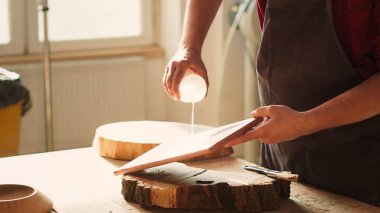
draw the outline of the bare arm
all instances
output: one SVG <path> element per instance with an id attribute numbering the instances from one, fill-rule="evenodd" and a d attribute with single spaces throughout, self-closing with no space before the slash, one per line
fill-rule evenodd
<path id="1" fill-rule="evenodd" d="M 208 31 L 222 1 L 220 0 L 188 0 L 187 2 L 185 16 L 181 41 L 180 46 L 181 48 L 190 50 L 200 54 L 202 46 Z"/>
<path id="2" fill-rule="evenodd" d="M 313 109 L 305 112 L 306 119 L 310 120 L 310 133 L 325 129 L 344 125 L 358 122 L 374 116 L 380 113 L 380 73 L 376 73 L 357 86 Z"/>
<path id="3" fill-rule="evenodd" d="M 166 67 L 165 73 L 163 77 L 163 85 L 168 95 L 177 101 L 179 98 L 179 94 L 178 89 L 179 83 L 186 71 L 189 71 L 202 76 L 208 85 L 207 71 L 201 58 L 201 50 L 206 36 L 212 22 L 222 1 L 223 0 L 188 0 L 187 2 L 182 35 L 178 51 Z"/>
<path id="4" fill-rule="evenodd" d="M 260 107 L 250 114 L 254 117 L 265 117 L 269 118 L 261 125 L 243 135 L 238 139 L 230 143 L 229 146 L 235 145 L 241 143 L 254 139 L 259 139 L 265 143 L 277 143 L 292 140 L 304 135 L 307 135 L 322 130 L 354 123 L 370 118 L 376 115 L 380 114 L 380 72 L 375 74 L 358 85 L 351 89 L 311 110 L 304 112 L 298 112 L 286 106 L 276 105 Z"/>

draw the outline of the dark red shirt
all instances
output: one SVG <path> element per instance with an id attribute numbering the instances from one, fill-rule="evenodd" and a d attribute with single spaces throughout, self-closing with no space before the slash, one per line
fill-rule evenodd
<path id="1" fill-rule="evenodd" d="M 358 73 L 361 76 L 365 79 L 375 73 L 380 71 L 380 7 L 379 0 L 332 0 L 332 6 L 335 29 L 339 40 L 347 56 Z M 267 0 L 258 0 L 258 10 L 260 25 L 262 26 L 265 9 Z"/>

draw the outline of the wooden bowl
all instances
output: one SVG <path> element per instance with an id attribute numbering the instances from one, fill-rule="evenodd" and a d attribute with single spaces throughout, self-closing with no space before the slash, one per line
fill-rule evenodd
<path id="1" fill-rule="evenodd" d="M 51 210 L 53 205 L 51 200 L 47 197 L 37 190 L 31 187 L 23 185 L 11 184 L 0 184 L 0 213 L 25 213 L 29 212 L 38 213 L 46 213 Z"/>

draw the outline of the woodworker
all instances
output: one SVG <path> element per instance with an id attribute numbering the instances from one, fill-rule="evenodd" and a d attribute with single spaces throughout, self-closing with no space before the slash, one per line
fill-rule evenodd
<path id="1" fill-rule="evenodd" d="M 380 45 L 380 3 L 376 0 L 258 0 L 257 4 L 262 32 L 262 39 L 257 60 L 257 70 L 260 97 L 262 106 L 252 112 L 251 117 L 266 117 L 265 121 L 259 126 L 247 132 L 229 145 L 233 145 L 257 138 L 263 143 L 261 152 L 262 166 L 278 170 L 289 170 L 300 175 L 300 180 L 380 207 Z M 203 77 L 208 85 L 207 71 L 201 58 L 201 50 L 205 37 L 221 3 L 221 0 L 188 0 L 186 10 L 181 41 L 177 52 L 167 66 L 163 79 L 163 85 L 168 95 L 177 101 L 179 98 L 178 85 L 185 71 L 189 70 Z"/>

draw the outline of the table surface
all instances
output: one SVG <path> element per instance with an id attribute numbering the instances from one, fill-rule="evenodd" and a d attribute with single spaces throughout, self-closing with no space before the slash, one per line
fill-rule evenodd
<path id="1" fill-rule="evenodd" d="M 178 210 L 172 209 L 165 209 L 157 207 L 147 208 L 142 208 L 138 205 L 126 202 L 121 195 L 121 177 L 112 175 L 113 170 L 126 162 L 113 160 L 100 157 L 92 148 L 82 148 L 78 149 L 44 153 L 4 158 L 0 158 L 0 184 L 8 184 L 12 183 L 28 185 L 36 188 L 46 195 L 53 201 L 54 209 L 58 212 L 71 212 L 75 213 L 88 212 L 116 213 L 123 212 L 178 212 Z M 283 201 L 279 209 L 271 212 L 363 212 L 380 212 L 380 208 L 375 207 L 347 197 L 342 196 L 300 183 L 292 183 L 290 199 Z M 249 163 L 243 160 L 231 157 L 219 159 L 202 161 L 187 163 L 187 165 L 201 168 L 228 171 L 235 171 L 248 172 L 241 169 L 241 165 L 245 165 Z M 196 210 L 181 210 L 181 212 L 236 212 L 232 210 L 218 210 L 214 211 Z"/>

